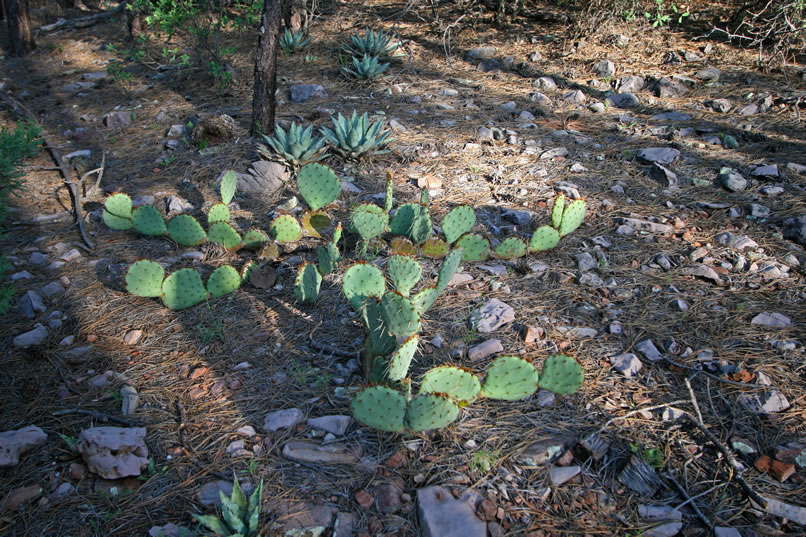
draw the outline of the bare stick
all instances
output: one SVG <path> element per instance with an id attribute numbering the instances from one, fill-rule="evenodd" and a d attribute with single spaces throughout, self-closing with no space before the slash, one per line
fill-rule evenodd
<path id="1" fill-rule="evenodd" d="M 694 500 L 709 493 L 718 488 L 723 486 L 721 483 L 701 493 L 694 496 L 690 496 L 680 483 L 676 480 L 671 472 L 667 472 L 662 475 L 670 481 L 685 500 L 685 501 L 675 508 L 677 510 L 690 503 L 698 517 L 709 529 L 713 531 L 714 525 L 702 512 L 694 502 Z"/>
<path id="2" fill-rule="evenodd" d="M 53 416 L 60 416 L 72 414 L 86 415 L 102 422 L 111 422 L 130 427 L 134 426 L 134 424 L 127 420 L 106 414 L 101 412 L 76 408 L 68 409 L 53 412 Z"/>
<path id="3" fill-rule="evenodd" d="M 79 182 L 81 183 L 90 175 L 94 173 L 98 173 L 96 181 L 86 195 L 88 197 L 92 195 L 99 186 L 101 182 L 104 173 L 105 167 L 105 149 L 102 153 L 102 160 L 99 168 L 86 172 L 81 178 Z"/>
<path id="4" fill-rule="evenodd" d="M 634 415 L 647 411 L 656 410 L 662 408 L 666 408 L 675 405 L 683 404 L 687 402 L 686 400 L 677 400 L 671 402 L 653 406 L 640 408 L 629 412 L 622 416 L 615 417 L 609 420 L 601 427 L 597 430 L 595 434 L 600 434 L 609 426 L 617 421 L 626 419 Z"/>

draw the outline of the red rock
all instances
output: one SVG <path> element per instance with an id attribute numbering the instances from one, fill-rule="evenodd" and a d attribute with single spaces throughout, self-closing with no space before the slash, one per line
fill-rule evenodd
<path id="1" fill-rule="evenodd" d="M 82 464 L 73 462 L 69 466 L 68 471 L 68 475 L 71 480 L 79 481 L 85 478 L 87 474 L 88 470 L 86 466 Z"/>
<path id="2" fill-rule="evenodd" d="M 486 521 L 491 521 L 495 519 L 497 513 L 497 509 L 494 503 L 488 499 L 484 499 L 479 506 L 477 514 L 482 519 Z"/>
<path id="3" fill-rule="evenodd" d="M 562 456 L 555 463 L 560 466 L 569 466 L 574 460 L 574 456 L 571 450 L 566 450 Z"/>
<path id="4" fill-rule="evenodd" d="M 774 460 L 771 465 L 770 470 L 769 470 L 772 475 L 781 482 L 785 481 L 795 473 L 796 469 L 794 464 L 782 462 L 777 460 Z"/>
<path id="5" fill-rule="evenodd" d="M 398 487 L 390 483 L 384 483 L 373 487 L 373 493 L 378 511 L 385 514 L 390 514 L 398 512 L 402 506 L 401 491 Z"/>
<path id="6" fill-rule="evenodd" d="M 362 509 L 367 510 L 373 505 L 375 500 L 373 496 L 363 489 L 358 490 L 354 496 L 356 501 Z"/>
<path id="7" fill-rule="evenodd" d="M 532 326 L 526 325 L 521 328 L 520 336 L 525 343 L 533 343 L 537 341 L 542 337 L 544 332 L 542 328 L 537 326 Z"/>
<path id="8" fill-rule="evenodd" d="M 0 512 L 14 510 L 37 497 L 42 493 L 42 488 L 38 485 L 30 485 L 32 486 L 18 488 L 9 492 L 0 504 Z"/>
<path id="9" fill-rule="evenodd" d="M 406 463 L 406 458 L 405 454 L 402 449 L 386 459 L 384 463 L 387 467 L 393 469 L 397 468 Z"/>
<path id="10" fill-rule="evenodd" d="M 191 381 L 192 380 L 196 380 L 206 375 L 209 370 L 209 368 L 205 367 L 197 367 L 199 368 L 194 369 L 190 376 Z"/>
<path id="11" fill-rule="evenodd" d="M 757 470 L 764 473 L 769 472 L 771 468 L 772 464 L 772 460 L 768 455 L 763 455 L 757 459 L 754 465 Z"/>

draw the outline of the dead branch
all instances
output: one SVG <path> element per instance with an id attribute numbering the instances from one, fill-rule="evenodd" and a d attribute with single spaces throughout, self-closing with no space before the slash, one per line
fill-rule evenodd
<path id="1" fill-rule="evenodd" d="M 85 28 L 97 24 L 113 17 L 122 12 L 125 8 L 126 2 L 124 1 L 111 10 L 97 14 L 68 20 L 60 18 L 54 23 L 42 26 L 39 29 L 40 32 L 51 32 L 55 30 Z"/>

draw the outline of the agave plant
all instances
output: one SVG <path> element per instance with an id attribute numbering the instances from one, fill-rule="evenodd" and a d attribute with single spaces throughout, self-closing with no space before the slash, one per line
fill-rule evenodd
<path id="1" fill-rule="evenodd" d="M 373 80 L 381 75 L 388 67 L 390 63 L 380 63 L 377 56 L 364 55 L 360 61 L 355 57 L 352 58 L 352 68 L 348 67 L 342 67 L 342 71 L 349 76 L 361 80 Z"/>
<path id="2" fill-rule="evenodd" d="M 222 513 L 222 518 L 211 515 L 201 516 L 203 515 L 192 514 L 193 518 L 213 532 L 216 536 L 227 537 L 253 537 L 257 535 L 259 530 L 259 519 L 263 486 L 262 481 L 248 499 L 243 493 L 236 478 L 233 482 L 233 490 L 230 498 L 226 497 L 223 492 L 219 491 Z"/>
<path id="3" fill-rule="evenodd" d="M 344 46 L 344 49 L 354 56 L 360 56 L 364 55 L 373 56 L 383 56 L 388 57 L 400 55 L 396 52 L 399 46 L 393 34 L 387 34 L 382 30 L 375 32 L 367 27 L 363 36 L 355 33 L 350 36 L 350 43 Z"/>
<path id="4" fill-rule="evenodd" d="M 306 46 L 311 38 L 306 36 L 305 32 L 301 29 L 293 33 L 290 29 L 286 29 L 283 35 L 280 37 L 279 42 L 280 47 L 286 55 L 290 55 Z"/>
<path id="5" fill-rule="evenodd" d="M 263 135 L 268 146 L 259 143 L 257 149 L 259 154 L 269 160 L 279 157 L 285 161 L 292 167 L 297 167 L 307 163 L 321 160 L 327 156 L 324 138 L 312 136 L 312 125 L 304 129 L 293 121 L 287 132 L 279 124 L 275 130 L 275 134 L 271 137 Z"/>
<path id="6" fill-rule="evenodd" d="M 350 118 L 346 118 L 339 113 L 335 119 L 331 117 L 333 124 L 333 129 L 322 127 L 321 131 L 323 135 L 334 147 L 338 151 L 349 158 L 359 158 L 369 153 L 382 154 L 390 151 L 384 147 L 395 138 L 387 138 L 391 134 L 391 130 L 382 131 L 383 125 L 381 119 L 371 124 L 367 112 L 359 116 L 354 110 Z"/>

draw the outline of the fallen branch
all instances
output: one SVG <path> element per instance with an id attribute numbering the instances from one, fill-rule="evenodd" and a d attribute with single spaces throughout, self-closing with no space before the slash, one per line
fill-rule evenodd
<path id="1" fill-rule="evenodd" d="M 113 422 L 128 427 L 136 426 L 133 423 L 127 420 L 106 414 L 101 412 L 76 408 L 72 409 L 67 409 L 53 412 L 53 416 L 60 416 L 72 414 L 87 415 L 101 422 Z"/>
<path id="2" fill-rule="evenodd" d="M 126 2 L 122 2 L 112 10 L 93 15 L 68 20 L 60 18 L 54 23 L 40 27 L 38 31 L 45 32 L 50 32 L 61 29 L 72 29 L 88 27 L 104 21 L 122 12 L 125 8 Z"/>

